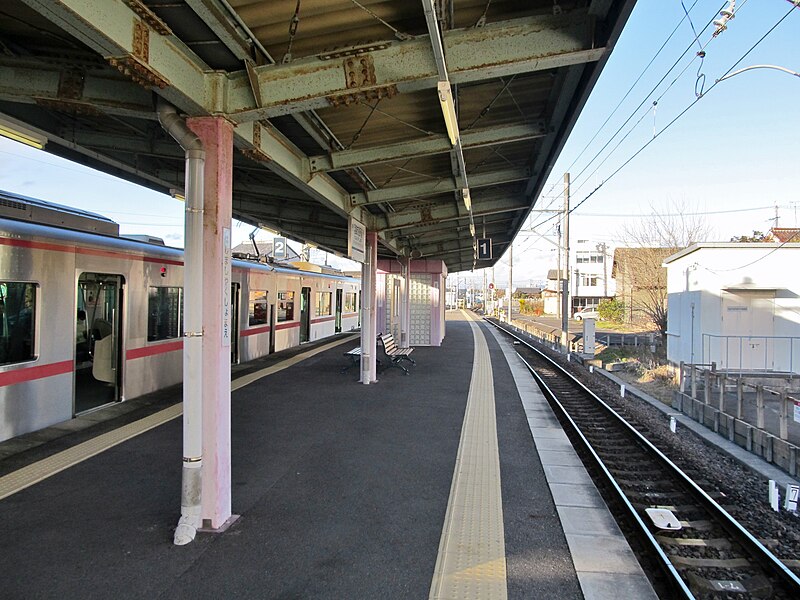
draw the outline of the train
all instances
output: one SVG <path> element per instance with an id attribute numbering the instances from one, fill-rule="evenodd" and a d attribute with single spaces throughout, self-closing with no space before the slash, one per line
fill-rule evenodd
<path id="1" fill-rule="evenodd" d="M 183 333 L 182 323 L 183 250 L 167 246 L 156 237 L 119 235 L 119 225 L 104 216 L 7 192 L 0 192 L 0 441 L 64 421 L 112 403 L 126 401 L 181 382 Z M 230 295 L 232 311 L 231 364 L 246 362 L 282 350 L 360 328 L 360 280 L 337 272 L 319 272 L 233 254 Z"/>

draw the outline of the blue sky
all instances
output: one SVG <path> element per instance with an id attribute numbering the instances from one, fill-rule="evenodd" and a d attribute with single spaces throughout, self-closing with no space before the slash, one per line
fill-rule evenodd
<path id="1" fill-rule="evenodd" d="M 795 226 L 800 200 L 800 170 L 796 164 L 800 142 L 800 78 L 771 69 L 751 70 L 714 84 L 793 7 L 787 0 L 744 0 L 736 3 L 736 15 L 721 34 L 712 39 L 713 26 L 704 29 L 728 3 L 717 0 L 683 0 L 692 22 L 686 19 L 680 0 L 639 0 L 620 40 L 551 173 L 537 208 L 562 206 L 563 172 L 572 173 L 572 206 L 584 199 L 598 184 L 604 184 L 571 215 L 571 237 L 624 246 L 620 228 L 654 212 L 671 213 L 677 206 L 688 212 L 704 213 L 714 241 L 769 228 L 778 204 L 781 226 Z M 169 245 L 182 245 L 182 202 L 0 138 L 0 188 L 105 214 L 120 223 L 123 233 L 148 233 L 165 238 Z M 800 72 L 800 11 L 798 7 L 736 67 L 767 64 Z M 540 279 L 556 262 L 550 244 L 528 233 L 515 241 L 514 281 L 521 286 Z M 676 27 L 677 31 L 605 126 L 599 129 Z M 495 279 L 500 286 L 508 277 L 507 256 L 495 268 Z M 233 229 L 233 244 L 245 240 L 252 227 L 243 224 Z M 706 55 L 700 64 L 697 43 L 683 56 L 695 37 L 692 23 Z M 682 59 L 651 97 L 649 92 L 683 54 Z M 616 170 L 652 139 L 655 131 L 658 137 L 615 175 Z M 534 227 L 541 234 L 553 234 L 552 222 Z M 697 101 L 698 73 L 704 76 L 704 95 Z M 670 121 L 695 101 L 694 105 L 670 126 Z M 547 218 L 533 214 L 533 224 Z M 659 98 L 654 115 L 652 100 Z M 483 281 L 481 271 L 472 278 Z M 618 138 L 611 137 L 622 126 Z"/>

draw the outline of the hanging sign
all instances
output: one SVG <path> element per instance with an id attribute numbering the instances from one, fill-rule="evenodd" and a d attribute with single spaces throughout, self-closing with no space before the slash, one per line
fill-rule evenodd
<path id="1" fill-rule="evenodd" d="M 285 260 L 287 257 L 287 242 L 285 237 L 274 237 L 273 242 L 272 257 L 276 260 Z"/>
<path id="2" fill-rule="evenodd" d="M 366 258 L 366 227 L 351 216 L 349 217 L 348 240 L 348 257 L 355 261 L 364 263 Z"/>
<path id="3" fill-rule="evenodd" d="M 478 260 L 492 260 L 492 245 L 491 238 L 479 238 L 477 242 L 477 256 Z"/>

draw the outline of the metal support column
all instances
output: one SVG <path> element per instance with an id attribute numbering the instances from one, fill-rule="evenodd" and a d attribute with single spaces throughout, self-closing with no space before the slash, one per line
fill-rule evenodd
<path id="1" fill-rule="evenodd" d="M 189 128 L 201 138 L 206 150 L 204 182 L 203 263 L 202 283 L 203 293 L 203 445 L 202 522 L 204 529 L 221 530 L 227 527 L 232 519 L 231 506 L 231 420 L 230 413 L 231 391 L 230 366 L 231 326 L 231 226 L 232 204 L 233 126 L 227 119 L 217 117 L 200 117 L 186 120 Z"/>
<path id="2" fill-rule="evenodd" d="M 365 261 L 362 265 L 362 321 L 361 344 L 362 351 L 361 358 L 361 383 L 368 384 L 377 381 L 377 370 L 376 366 L 377 350 L 376 336 L 377 328 L 377 299 L 376 295 L 377 263 L 377 232 L 367 232 L 367 244 Z"/>

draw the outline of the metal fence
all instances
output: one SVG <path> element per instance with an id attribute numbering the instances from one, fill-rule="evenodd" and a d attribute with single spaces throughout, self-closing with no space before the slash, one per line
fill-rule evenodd
<path id="1" fill-rule="evenodd" d="M 679 367 L 680 389 L 673 404 L 678 409 L 733 441 L 789 472 L 793 476 L 797 474 L 798 447 L 800 440 L 800 379 L 790 374 L 768 377 L 763 374 L 747 374 L 718 371 L 716 363 L 688 364 L 682 362 Z"/>

